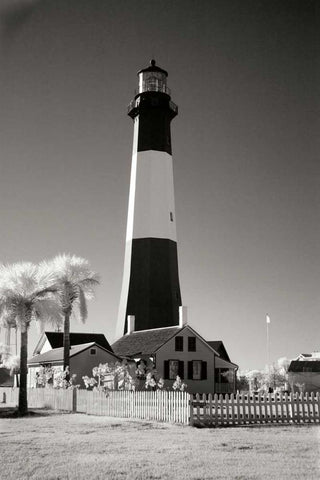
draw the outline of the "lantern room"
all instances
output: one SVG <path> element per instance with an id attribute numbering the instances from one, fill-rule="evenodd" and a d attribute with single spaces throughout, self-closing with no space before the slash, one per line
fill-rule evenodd
<path id="1" fill-rule="evenodd" d="M 138 72 L 139 81 L 139 85 L 138 94 L 145 92 L 152 91 L 165 93 L 169 95 L 171 94 L 167 86 L 167 79 L 168 73 L 164 70 L 157 66 L 155 60 L 151 60 L 149 67 L 143 69 Z"/>

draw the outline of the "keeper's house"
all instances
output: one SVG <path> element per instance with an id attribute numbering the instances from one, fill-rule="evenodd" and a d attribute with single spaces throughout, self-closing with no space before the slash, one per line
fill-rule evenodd
<path id="1" fill-rule="evenodd" d="M 151 359 L 158 373 L 165 381 L 165 386 L 170 388 L 178 375 L 187 385 L 187 392 L 192 393 L 234 393 L 236 389 L 236 371 L 238 366 L 231 362 L 222 341 L 206 341 L 189 325 L 184 325 L 172 327 L 134 331 L 134 322 L 132 318 L 128 323 L 128 333 L 115 342 L 112 346 L 113 351 L 118 356 L 133 360 L 137 363 L 141 360 Z"/>

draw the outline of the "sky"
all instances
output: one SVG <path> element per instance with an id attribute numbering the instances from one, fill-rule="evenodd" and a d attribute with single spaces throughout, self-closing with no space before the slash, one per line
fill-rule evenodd
<path id="1" fill-rule="evenodd" d="M 311 0 L 208 0 L 0 0 L 0 226 L 0 262 L 40 261 L 64 252 L 87 258 L 102 278 L 96 297 L 89 305 L 89 316 L 86 324 L 71 323 L 72 330 L 104 333 L 111 344 L 114 339 L 122 279 L 132 149 L 133 125 L 126 112 L 137 85 L 137 71 L 147 66 L 152 57 L 169 73 L 168 81 L 173 101 L 179 105 L 179 114 L 172 123 L 172 138 L 180 283 L 183 304 L 188 307 L 188 322 L 207 340 L 223 340 L 230 357 L 242 369 L 263 369 L 267 361 L 266 314 L 270 316 L 270 361 L 320 349 L 319 321 L 320 245 L 320 176 L 318 134 L 319 81 L 316 60 L 316 2 Z M 33 349 L 40 334 L 33 325 L 29 337 L 29 352 Z"/>

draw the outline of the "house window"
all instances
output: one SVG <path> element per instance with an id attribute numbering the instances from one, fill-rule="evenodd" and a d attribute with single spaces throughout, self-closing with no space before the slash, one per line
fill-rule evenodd
<path id="1" fill-rule="evenodd" d="M 200 360 L 196 360 L 192 362 L 192 378 L 195 380 L 200 380 L 201 378 L 201 367 L 202 363 Z"/>
<path id="2" fill-rule="evenodd" d="M 175 351 L 183 351 L 183 337 L 181 336 L 176 336 L 175 339 Z"/>
<path id="3" fill-rule="evenodd" d="M 312 367 L 308 367 L 304 366 L 302 370 L 304 372 L 308 373 L 312 372 Z"/>
<path id="4" fill-rule="evenodd" d="M 174 380 L 175 380 L 178 375 L 179 367 L 179 361 L 177 360 L 170 360 L 169 363 L 169 379 Z"/>
<path id="5" fill-rule="evenodd" d="M 178 375 L 181 379 L 184 379 L 184 363 L 183 361 L 175 360 L 167 360 L 165 361 L 164 362 L 164 379 L 175 380 Z"/>
<path id="6" fill-rule="evenodd" d="M 191 352 L 195 352 L 196 350 L 196 337 L 188 337 L 188 351 Z"/>
<path id="7" fill-rule="evenodd" d="M 90 351 L 90 355 L 96 355 L 96 348 L 91 348 Z"/>
<path id="8" fill-rule="evenodd" d="M 207 362 L 199 360 L 188 361 L 188 379 L 193 380 L 203 380 L 207 379 Z"/>

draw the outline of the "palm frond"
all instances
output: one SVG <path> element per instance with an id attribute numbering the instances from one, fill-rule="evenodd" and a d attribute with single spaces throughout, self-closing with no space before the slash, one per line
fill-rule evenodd
<path id="1" fill-rule="evenodd" d="M 69 254 L 60 254 L 52 260 L 48 262 L 55 273 L 57 274 L 59 278 L 74 284 L 78 283 L 84 279 L 93 277 L 96 273 L 92 272 L 88 260 L 84 259 L 84 258 Z"/>
<path id="2" fill-rule="evenodd" d="M 0 325 L 4 327 L 16 327 L 16 315 L 14 310 L 10 305 L 10 303 L 7 307 L 4 302 L 1 309 L 0 307 Z"/>
<path id="3" fill-rule="evenodd" d="M 50 296 L 52 297 L 43 298 L 36 300 L 34 306 L 34 317 L 38 325 L 41 329 L 46 323 L 50 323 L 55 327 L 59 326 L 60 328 L 63 324 L 63 314 L 61 306 L 54 295 Z"/>
<path id="4" fill-rule="evenodd" d="M 43 300 L 44 303 L 49 296 L 53 302 L 53 292 L 57 293 L 56 278 L 50 273 L 48 269 L 41 268 L 29 262 L 22 262 L 9 265 L 0 265 L 0 313 L 6 310 L 10 312 L 11 318 L 15 319 L 16 325 L 24 331 L 29 325 L 32 319 L 37 318 L 36 309 L 36 304 L 38 307 Z M 54 303 L 59 304 L 56 298 Z"/>
<path id="5" fill-rule="evenodd" d="M 90 270 L 89 263 L 87 260 L 77 256 L 68 254 L 60 254 L 52 260 L 48 262 L 51 267 L 53 272 L 57 275 L 59 279 L 63 281 L 67 281 L 71 283 L 76 283 L 87 275 L 87 272 Z"/>
<path id="6" fill-rule="evenodd" d="M 86 320 L 88 315 L 86 300 L 85 294 L 81 288 L 79 288 L 79 295 L 78 299 L 79 311 L 79 316 L 82 323 L 85 323 Z"/>
<path id="7" fill-rule="evenodd" d="M 82 289 L 86 299 L 89 300 L 93 299 L 95 296 L 95 287 L 100 284 L 99 276 L 97 274 L 93 274 L 91 278 L 86 278 L 79 282 L 79 284 L 78 284 L 81 288 Z"/>
<path id="8" fill-rule="evenodd" d="M 0 270 L 0 296 L 19 295 L 23 297 L 30 296 L 38 285 L 37 270 L 37 266 L 29 262 L 19 262 L 11 265 L 1 265 Z"/>
<path id="9" fill-rule="evenodd" d="M 50 261 L 46 263 L 46 267 L 52 270 L 58 282 L 63 285 L 62 290 L 64 291 L 68 290 L 68 293 L 64 293 L 64 298 L 72 303 L 77 299 L 79 287 L 83 292 L 87 300 L 94 297 L 94 287 L 99 284 L 99 277 L 97 273 L 91 270 L 89 263 L 86 259 L 68 254 L 60 254 Z M 71 294 L 71 285 L 76 288 Z"/>
<path id="10" fill-rule="evenodd" d="M 59 285 L 59 280 L 55 272 L 52 268 L 51 262 L 43 261 L 38 265 L 37 276 L 37 278 L 40 288 L 44 289 L 48 288 L 52 288 L 53 290 L 58 289 Z"/>

